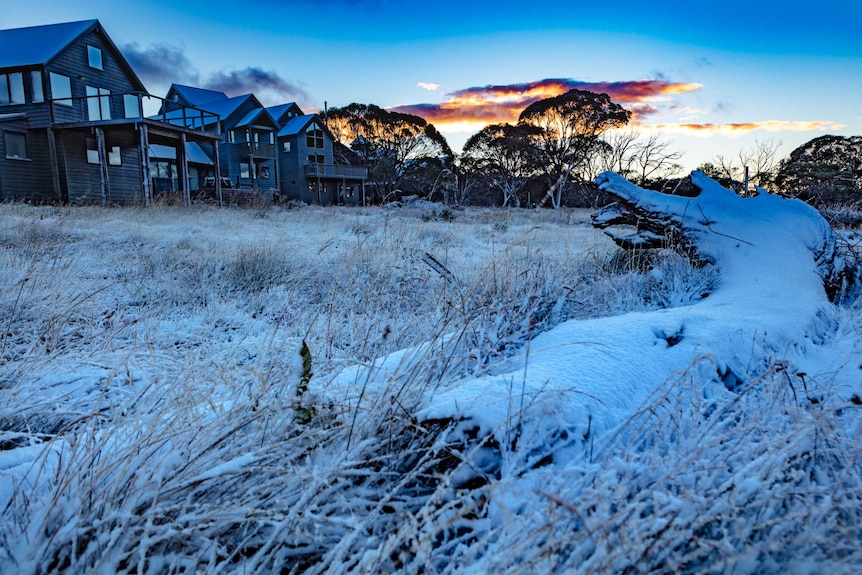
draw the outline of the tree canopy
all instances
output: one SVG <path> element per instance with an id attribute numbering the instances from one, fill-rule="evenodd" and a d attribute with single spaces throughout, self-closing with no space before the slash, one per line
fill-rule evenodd
<path id="1" fill-rule="evenodd" d="M 390 111 L 371 104 L 352 103 L 345 107 L 329 109 L 327 116 L 327 126 L 336 139 L 357 154 L 369 171 L 369 179 L 379 201 L 389 199 L 403 182 L 405 177 L 410 176 L 415 179 L 417 173 L 423 173 L 429 164 L 438 165 L 440 170 L 453 163 L 454 154 L 443 136 L 422 118 L 414 115 Z"/>
<path id="2" fill-rule="evenodd" d="M 847 137 L 827 135 L 811 140 L 793 150 L 788 158 L 781 162 L 776 179 L 776 184 L 785 193 L 805 200 L 817 206 L 821 206 L 836 203 L 857 203 L 862 200 L 862 136 Z"/>
<path id="3" fill-rule="evenodd" d="M 537 145 L 541 132 L 538 128 L 525 125 L 495 124 L 487 126 L 470 138 L 464 146 L 461 168 L 481 179 L 486 186 L 502 193 L 502 206 L 522 204 L 519 193 L 528 179 L 542 170 L 542 153 Z"/>
<path id="4" fill-rule="evenodd" d="M 540 129 L 539 141 L 548 166 L 548 174 L 557 179 L 548 196 L 554 207 L 559 207 L 563 188 L 572 173 L 586 164 L 588 159 L 607 145 L 598 138 L 608 130 L 626 125 L 631 117 L 631 113 L 612 101 L 608 94 L 573 89 L 561 95 L 537 101 L 529 106 L 520 114 L 519 124 Z"/>

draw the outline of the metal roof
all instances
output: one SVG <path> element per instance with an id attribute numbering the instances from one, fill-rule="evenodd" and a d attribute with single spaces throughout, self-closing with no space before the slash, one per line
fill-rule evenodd
<path id="1" fill-rule="evenodd" d="M 193 106 L 197 106 L 208 103 L 227 100 L 228 96 L 224 92 L 196 87 L 177 84 L 172 84 L 171 88 L 176 92 L 189 104 Z"/>
<path id="2" fill-rule="evenodd" d="M 303 130 L 313 121 L 319 117 L 315 114 L 310 114 L 296 117 L 287 122 L 284 126 L 278 133 L 278 137 L 292 136 L 298 134 Z"/>
<path id="3" fill-rule="evenodd" d="M 98 19 L 13 29 L 0 30 L 0 68 L 39 65 L 43 65 L 47 63 L 76 39 L 99 25 Z"/>

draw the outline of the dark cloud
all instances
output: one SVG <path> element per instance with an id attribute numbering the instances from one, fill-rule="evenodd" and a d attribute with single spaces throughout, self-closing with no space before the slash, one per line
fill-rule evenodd
<path id="1" fill-rule="evenodd" d="M 273 71 L 267 71 L 257 67 L 249 67 L 242 70 L 233 70 L 219 72 L 208 77 L 202 87 L 224 92 L 230 96 L 234 96 L 253 92 L 263 103 L 279 103 L 298 100 L 305 101 L 309 99 L 307 93 L 300 87 L 284 79 Z"/>
<path id="2" fill-rule="evenodd" d="M 145 84 L 153 84 L 159 86 L 168 86 L 173 83 L 196 84 L 199 77 L 197 71 L 181 48 L 165 44 L 154 44 L 142 49 L 136 42 L 121 47 L 121 51 L 133 69 Z"/>

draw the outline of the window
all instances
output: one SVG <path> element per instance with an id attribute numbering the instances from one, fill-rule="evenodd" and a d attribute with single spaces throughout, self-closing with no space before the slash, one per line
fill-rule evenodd
<path id="1" fill-rule="evenodd" d="M 23 79 L 23 73 L 17 72 L 8 74 L 0 74 L 0 105 L 21 104 L 25 103 Z"/>
<path id="2" fill-rule="evenodd" d="M 97 165 L 100 163 L 99 158 L 99 154 L 95 138 L 87 138 L 87 149 L 86 153 L 87 157 L 87 164 L 93 164 Z"/>
<path id="3" fill-rule="evenodd" d="M 270 175 L 269 164 L 257 164 L 258 174 L 258 179 L 269 179 Z"/>
<path id="4" fill-rule="evenodd" d="M 69 77 L 51 72 L 50 75 L 50 86 L 52 99 L 58 104 L 69 106 L 73 105 L 72 99 L 71 82 Z"/>
<path id="5" fill-rule="evenodd" d="M 88 63 L 91 68 L 102 70 L 103 68 L 102 51 L 98 48 L 87 45 L 88 55 Z"/>
<path id="6" fill-rule="evenodd" d="M 325 159 L 324 155 L 316 155 L 312 154 L 308 156 L 308 162 L 311 164 L 323 164 L 325 163 Z"/>
<path id="7" fill-rule="evenodd" d="M 307 131 L 307 146 L 310 148 L 324 148 L 323 139 L 323 132 L 316 125 L 308 128 Z"/>
<path id="8" fill-rule="evenodd" d="M 246 179 L 250 178 L 250 167 L 248 162 L 240 162 L 240 178 Z"/>
<path id="9" fill-rule="evenodd" d="M 33 103 L 37 103 L 44 102 L 44 90 L 43 86 L 42 75 L 40 71 L 31 71 L 32 87 L 32 99 Z"/>
<path id="10" fill-rule="evenodd" d="M 227 141 L 230 143 L 235 143 L 235 134 L 234 130 L 229 130 L 227 133 Z"/>
<path id="11" fill-rule="evenodd" d="M 283 150 L 285 153 L 289 153 L 291 150 L 291 142 L 287 141 L 284 141 L 283 144 Z"/>
<path id="12" fill-rule="evenodd" d="M 142 117 L 140 101 L 138 96 L 134 94 L 123 94 L 123 102 L 126 119 L 133 118 L 138 118 Z"/>
<path id="13" fill-rule="evenodd" d="M 87 163 L 96 165 L 100 164 L 97 142 L 95 138 L 87 138 Z M 107 149 L 108 164 L 112 166 L 118 166 L 122 165 L 121 154 L 121 150 L 120 146 L 112 146 Z"/>
<path id="14" fill-rule="evenodd" d="M 4 135 L 6 155 L 6 159 L 29 159 L 26 133 L 24 133 L 5 131 Z"/>
<path id="15" fill-rule="evenodd" d="M 90 86 L 86 86 L 88 112 L 90 121 L 107 120 L 111 120 L 111 104 L 110 91 L 106 89 Z"/>

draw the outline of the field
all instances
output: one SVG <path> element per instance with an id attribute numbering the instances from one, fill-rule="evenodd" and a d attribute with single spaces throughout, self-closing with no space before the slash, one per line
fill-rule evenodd
<path id="1" fill-rule="evenodd" d="M 705 373 L 711 349 L 690 358 L 690 369 L 670 371 L 634 412 L 583 427 L 554 426 L 553 406 L 528 405 L 512 380 L 504 423 L 485 430 L 479 420 L 447 407 L 459 382 L 498 376 L 563 326 L 692 306 L 720 286 L 720 270 L 695 266 L 671 249 L 631 257 L 589 225 L 589 211 L 457 209 L 419 202 L 403 206 L 374 208 L 118 209 L 0 206 L 0 572 L 131 573 L 339 573 L 728 572 L 851 573 L 862 561 L 862 475 L 859 406 L 834 390 L 855 386 L 862 316 L 852 298 L 819 314 L 819 324 L 798 335 L 799 346 L 781 356 L 752 344 L 736 389 Z M 788 359 L 810 358 L 818 373 L 788 368 Z"/>

